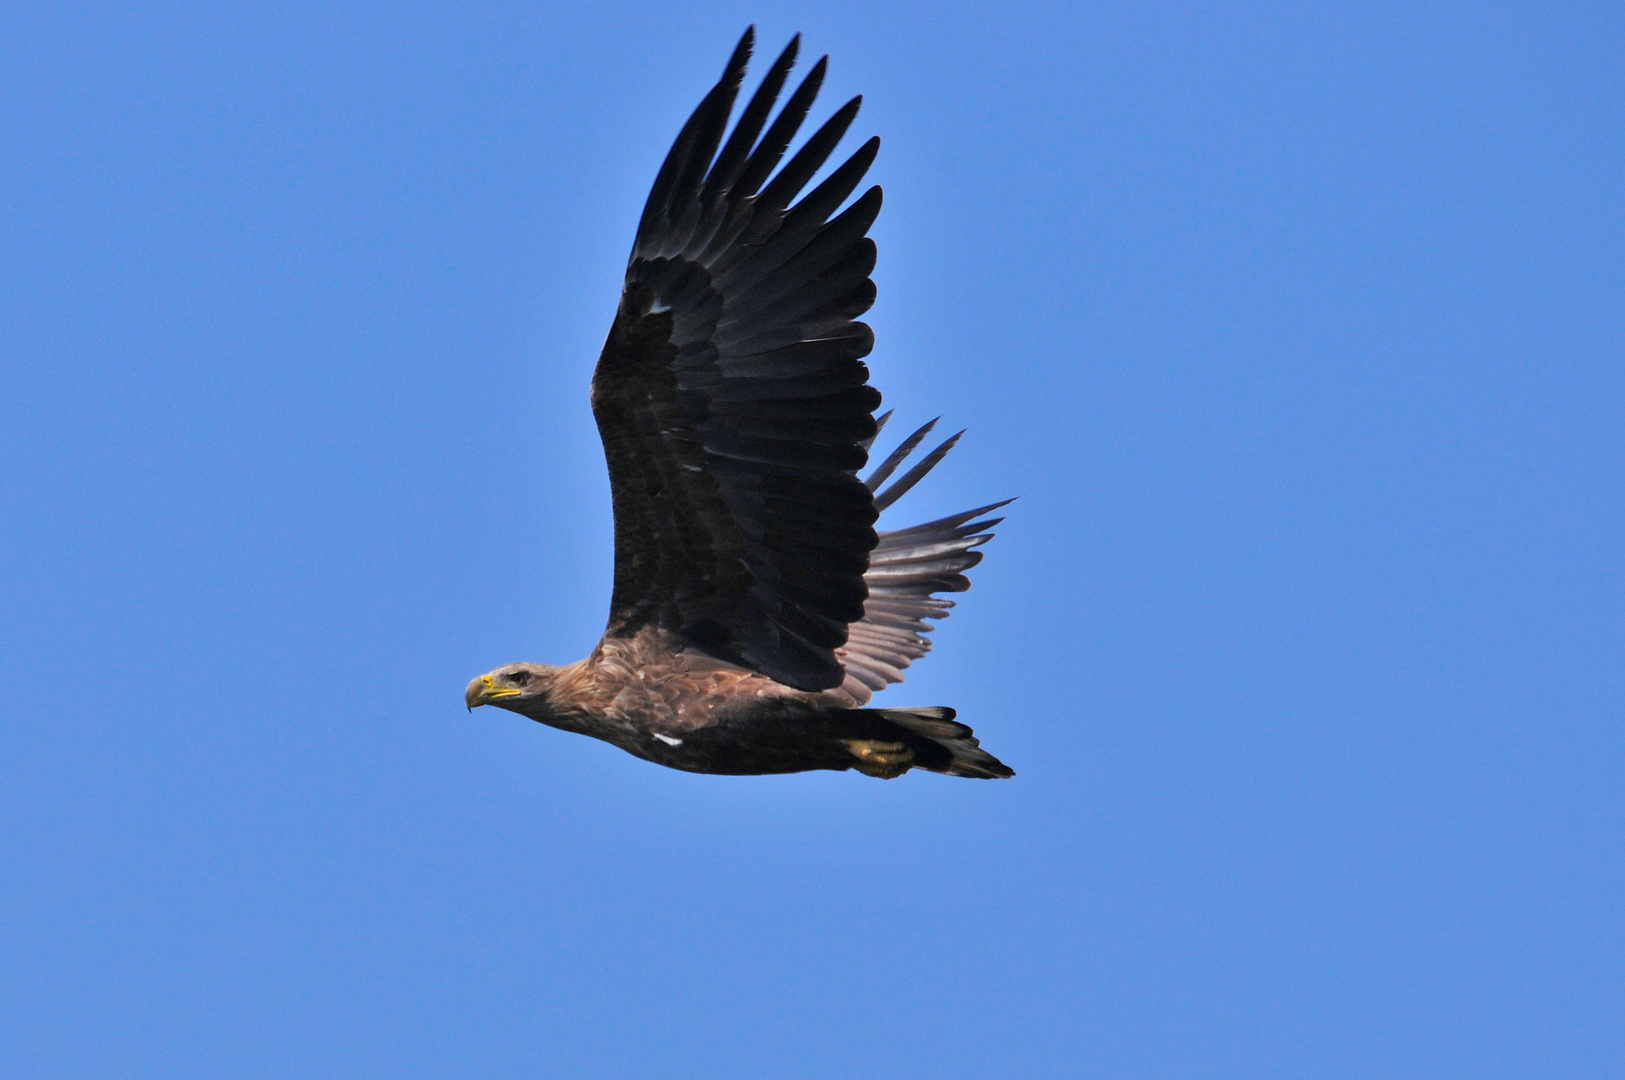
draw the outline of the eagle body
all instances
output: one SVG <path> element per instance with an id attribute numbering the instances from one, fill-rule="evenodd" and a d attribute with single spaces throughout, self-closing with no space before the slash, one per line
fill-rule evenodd
<path id="1" fill-rule="evenodd" d="M 914 768 L 966 776 L 1012 776 L 946 708 L 869 708 L 870 699 L 931 648 L 927 635 L 953 604 L 939 593 L 964 591 L 1002 502 L 909 528 L 877 532 L 879 514 L 929 472 L 959 439 L 952 436 L 883 488 L 936 424 L 919 428 L 863 479 L 871 447 L 890 414 L 875 417 L 881 396 L 868 382 L 873 333 L 859 318 L 874 302 L 875 243 L 866 235 L 882 204 L 878 186 L 847 202 L 879 150 L 873 137 L 803 196 L 858 112 L 859 98 L 845 105 L 780 165 L 821 84 L 828 59 L 819 60 L 770 123 L 768 119 L 797 55 L 799 37 L 783 51 L 728 132 L 754 37 L 747 30 L 718 82 L 688 120 L 661 167 L 638 227 L 618 309 L 592 378 L 591 403 L 608 463 L 615 525 L 615 573 L 607 630 L 590 657 L 571 665 L 511 664 L 472 680 L 464 697 L 469 707 L 492 704 L 560 729 L 599 738 L 656 764 L 693 772 L 743 775 L 848 768 L 888 779 Z"/>
<path id="2" fill-rule="evenodd" d="M 869 709 L 853 707 L 853 697 L 843 690 L 804 692 L 692 648 L 665 631 L 647 630 L 628 637 L 606 637 L 588 658 L 570 665 L 511 664 L 472 681 L 466 693 L 470 707 L 488 701 L 552 727 L 598 738 L 653 763 L 689 772 L 746 775 L 854 768 L 877 776 L 891 776 L 916 766 L 966 776 L 1009 776 L 1011 771 L 979 747 L 969 728 L 954 722 L 951 708 Z"/>

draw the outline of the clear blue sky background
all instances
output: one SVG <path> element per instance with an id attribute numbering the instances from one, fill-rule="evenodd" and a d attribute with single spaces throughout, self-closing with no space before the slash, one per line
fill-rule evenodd
<path id="1" fill-rule="evenodd" d="M 11 6 L 0 51 L 0 1062 L 12 1077 L 1594 1077 L 1625 1074 L 1625 670 L 1621 654 L 1625 439 L 1625 15 L 1617 4 L 1202 5 L 1123 3 L 993 6 L 731 3 L 553 11 L 544 5 Z M 953 705 L 1020 775 L 1008 783 L 827 774 L 751 779 L 685 776 L 494 710 L 463 711 L 464 681 L 502 662 L 575 660 L 600 633 L 611 579 L 608 487 L 585 396 L 639 208 L 665 148 L 749 21 L 773 51 L 796 29 L 833 64 L 818 116 L 863 91 L 856 136 L 883 135 L 874 379 L 905 424 L 940 415 L 971 432 L 938 474 L 892 512 L 894 524 L 1022 495 L 932 656 L 883 702 Z"/>

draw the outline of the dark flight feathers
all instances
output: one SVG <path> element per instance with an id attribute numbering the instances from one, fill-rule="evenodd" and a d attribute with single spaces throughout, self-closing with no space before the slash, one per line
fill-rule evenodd
<path id="1" fill-rule="evenodd" d="M 819 60 L 770 125 L 767 120 L 797 53 L 798 39 L 777 59 L 723 142 L 753 41 L 747 31 L 718 82 L 686 123 L 661 168 L 638 227 L 618 313 L 593 377 L 593 405 L 608 460 L 615 521 L 615 578 L 608 635 L 628 636 L 649 625 L 677 632 L 699 647 L 804 691 L 834 689 L 848 677 L 837 650 L 843 650 L 882 680 L 919 653 L 918 621 L 943 606 L 913 583 L 900 593 L 887 581 L 927 571 L 935 589 L 954 589 L 957 571 L 980 557 L 968 549 L 983 540 L 960 527 L 976 514 L 904 531 L 915 539 L 878 545 L 874 522 L 884 503 L 857 476 L 877 431 L 878 392 L 867 385 L 872 333 L 858 318 L 873 304 L 875 245 L 865 235 L 880 209 L 881 189 L 873 186 L 839 213 L 875 157 L 879 139 L 872 139 L 798 202 L 793 202 L 827 160 L 857 112 L 858 98 L 841 108 L 777 171 L 822 82 L 826 62 Z M 899 495 L 934 462 L 926 462 L 892 488 Z"/>

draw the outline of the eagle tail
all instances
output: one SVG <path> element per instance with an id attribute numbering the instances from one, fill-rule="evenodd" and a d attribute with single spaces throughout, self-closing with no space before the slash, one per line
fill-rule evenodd
<path id="1" fill-rule="evenodd" d="M 912 707 L 851 710 L 872 721 L 879 721 L 871 729 L 883 726 L 889 730 L 883 736 L 879 731 L 871 736 L 872 746 L 888 736 L 895 742 L 902 742 L 913 755 L 907 766 L 951 775 L 980 778 L 1008 778 L 1015 775 L 1013 770 L 981 748 L 970 727 L 956 722 L 954 709 L 946 707 Z"/>

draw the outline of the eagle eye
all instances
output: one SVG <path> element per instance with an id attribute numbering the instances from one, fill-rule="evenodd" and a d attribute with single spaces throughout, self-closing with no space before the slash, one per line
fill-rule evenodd
<path id="1" fill-rule="evenodd" d="M 517 686 L 523 686 L 529 683 L 530 677 L 530 673 L 525 671 L 516 671 L 511 673 L 507 677 L 508 681 Z"/>

